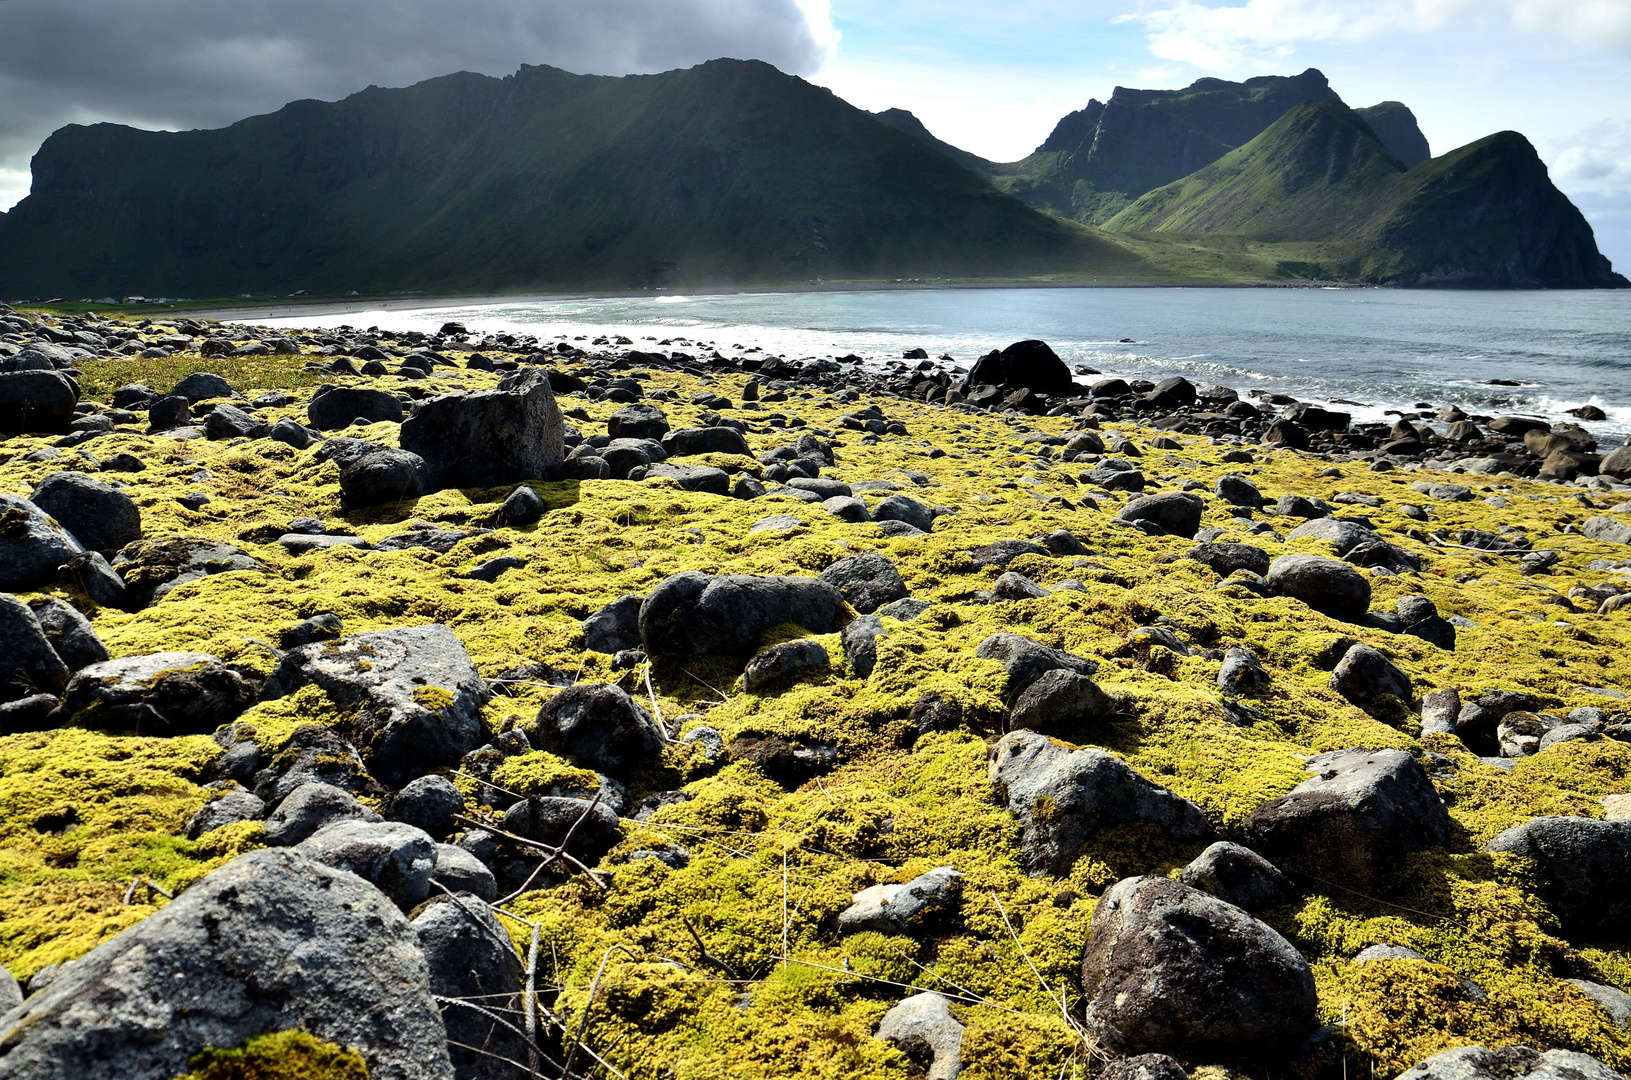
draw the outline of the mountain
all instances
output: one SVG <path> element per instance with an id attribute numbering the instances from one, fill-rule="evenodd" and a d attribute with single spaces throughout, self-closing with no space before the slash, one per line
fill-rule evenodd
<path id="1" fill-rule="evenodd" d="M 1615 287 L 1624 283 L 1597 249 L 1590 225 L 1554 185 L 1533 146 L 1516 132 L 1501 132 L 1408 170 L 1359 113 L 1330 99 L 1297 106 L 1245 145 L 1183 179 L 1144 195 L 1105 224 L 1107 231 L 1245 237 L 1269 243 L 1319 243 L 1317 258 L 1346 278 L 1398 284 L 1491 287 Z"/>
<path id="2" fill-rule="evenodd" d="M 1292 77 L 1264 76 L 1238 83 L 1206 77 L 1180 90 L 1142 90 L 1116 87 L 1107 103 L 1091 100 L 1084 109 L 1064 116 L 1037 150 L 1021 161 L 994 166 L 992 174 L 998 187 L 1034 206 L 1059 215 L 1095 224 L 1106 220 L 1142 194 L 1194 172 L 1255 137 L 1296 105 L 1337 98 L 1324 75 L 1314 68 Z"/>
<path id="3" fill-rule="evenodd" d="M 1406 168 L 1412 168 L 1432 158 L 1429 145 L 1410 109 L 1401 102 L 1386 101 L 1376 105 L 1356 110 L 1359 116 L 1364 119 L 1386 148 L 1401 160 Z"/>
<path id="4" fill-rule="evenodd" d="M 33 192 L 0 220 L 0 295 L 220 294 L 279 292 L 501 291 L 543 286 L 578 287 L 948 274 L 1018 275 L 1052 273 L 1161 276 L 1115 241 L 1028 208 L 953 161 L 831 94 L 762 63 L 722 60 L 656 75 L 608 78 L 529 66 L 504 79 L 461 72 L 401 89 L 370 88 L 337 103 L 302 101 L 216 131 L 154 132 L 107 124 L 67 127 L 50 136 L 33 160 Z"/>
<path id="5" fill-rule="evenodd" d="M 892 108 L 871 114 L 878 120 L 936 150 L 970 171 L 982 176 L 991 177 L 997 168 L 995 164 L 970 152 L 958 148 L 935 137 L 919 119 L 908 110 Z"/>

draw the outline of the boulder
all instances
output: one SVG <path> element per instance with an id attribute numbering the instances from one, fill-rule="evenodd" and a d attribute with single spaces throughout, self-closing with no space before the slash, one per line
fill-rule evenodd
<path id="1" fill-rule="evenodd" d="M 408 450 L 387 448 L 373 451 L 344 466 L 340 474 L 340 488 L 347 506 L 362 507 L 375 506 L 415 499 L 434 490 L 424 459 Z"/>
<path id="2" fill-rule="evenodd" d="M 0 372 L 0 436 L 31 434 L 65 434 L 76 417 L 75 408 L 79 399 L 79 387 L 67 376 L 57 371 L 30 370 Z"/>
<path id="3" fill-rule="evenodd" d="M 337 726 L 358 748 L 371 773 L 389 786 L 400 786 L 440 766 L 453 764 L 484 741 L 481 711 L 492 692 L 477 673 L 463 645 L 445 625 L 431 624 L 351 635 L 336 642 L 316 642 L 288 652 L 268 682 L 264 697 L 279 698 L 309 683 L 320 687 L 346 717 Z"/>
<path id="4" fill-rule="evenodd" d="M 643 479 L 670 479 L 684 490 L 726 496 L 730 494 L 730 475 L 718 468 L 680 464 L 669 462 L 657 462 L 645 467 Z"/>
<path id="5" fill-rule="evenodd" d="M 1293 529 L 1287 535 L 1287 541 L 1305 538 L 1311 538 L 1331 543 L 1339 556 L 1344 556 L 1360 545 L 1377 542 L 1381 539 L 1374 531 L 1356 522 L 1330 517 L 1318 517 L 1307 521 Z"/>
<path id="6" fill-rule="evenodd" d="M 1112 1060 L 1098 1073 L 1098 1080 L 1187 1080 L 1187 1075 L 1180 1063 L 1164 1054 L 1150 1053 Z"/>
<path id="7" fill-rule="evenodd" d="M 182 379 L 169 392 L 169 396 L 181 397 L 193 404 L 212 398 L 236 396 L 227 380 L 217 374 L 205 372 L 195 372 Z"/>
<path id="8" fill-rule="evenodd" d="M 565 423 L 546 374 L 533 367 L 504 378 L 497 390 L 442 395 L 421 401 L 401 426 L 400 447 L 424 458 L 434 489 L 486 487 L 544 478 L 563 460 Z"/>
<path id="9" fill-rule="evenodd" d="M 1029 338 L 985 355 L 975 363 L 966 380 L 967 386 L 992 385 L 1007 388 L 1026 388 L 1043 394 L 1068 395 L 1073 391 L 1073 381 L 1069 368 L 1045 342 Z"/>
<path id="10" fill-rule="evenodd" d="M 861 615 L 847 623 L 843 630 L 841 639 L 847 659 L 857 675 L 863 678 L 869 677 L 875 667 L 877 658 L 877 640 L 887 635 L 880 615 Z"/>
<path id="11" fill-rule="evenodd" d="M 905 883 L 872 886 L 856 893 L 850 905 L 837 916 L 837 927 L 842 934 L 869 930 L 887 934 L 905 934 L 915 928 L 922 920 L 949 907 L 960 893 L 961 874 L 949 865 L 933 869 Z"/>
<path id="12" fill-rule="evenodd" d="M 54 695 L 61 693 L 71 674 L 50 641 L 31 607 L 9 594 L 0 594 L 0 702 L 18 701 L 42 693 Z"/>
<path id="13" fill-rule="evenodd" d="M 376 887 L 406 912 L 423 901 L 428 896 L 430 876 L 436 862 L 436 846 L 429 836 L 417 829 L 401 823 L 346 819 L 329 823 L 296 846 L 295 851 L 326 866 L 351 872 Z"/>
<path id="14" fill-rule="evenodd" d="M 184 827 L 183 834 L 189 839 L 196 840 L 201 836 L 222 827 L 244 821 L 261 820 L 265 811 L 265 803 L 251 792 L 240 788 L 234 788 L 225 791 L 197 811 Z"/>
<path id="15" fill-rule="evenodd" d="M 1023 555 L 1035 555 L 1047 558 L 1050 554 L 1049 549 L 1040 544 L 1018 539 L 1001 540 L 972 549 L 969 553 L 972 564 L 981 568 L 990 566 L 1005 567 L 1013 560 Z"/>
<path id="16" fill-rule="evenodd" d="M 1602 820 L 1572 817 L 1538 817 L 1502 832 L 1487 844 L 1486 850 L 1520 855 L 1534 861 L 1543 884 L 1541 894 L 1567 933 L 1573 936 L 1618 937 L 1631 930 L 1631 897 L 1624 885 L 1631 877 L 1631 817 Z"/>
<path id="17" fill-rule="evenodd" d="M 385 391 L 361 387 L 336 387 L 313 398 L 307 408 L 308 420 L 312 427 L 325 431 L 341 429 L 351 426 L 355 420 L 361 419 L 369 423 L 382 422 L 401 423 L 404 414 L 403 406 L 396 396 Z"/>
<path id="18" fill-rule="evenodd" d="M 57 973 L 51 984 L 4 1017 L 5 1071 L 47 1080 L 168 1080 L 189 1072 L 192 1058 L 207 1047 L 236 1047 L 255 1034 L 297 1029 L 360 1053 L 373 1080 L 452 1080 L 453 1074 L 423 952 L 407 919 L 373 886 L 356 876 L 329 868 L 288 850 L 260 850 L 241 856 L 189 887 L 168 905 Z"/>
<path id="19" fill-rule="evenodd" d="M 105 557 L 97 551 L 76 553 L 63 563 L 58 572 L 58 581 L 63 585 L 83 595 L 99 606 L 122 610 L 130 603 L 124 580 L 115 573 Z"/>
<path id="20" fill-rule="evenodd" d="M 597 803 L 584 799 L 548 796 L 520 800 L 504 812 L 503 827 L 506 831 L 552 846 L 560 846 L 571 832 L 570 853 L 592 866 L 618 841 L 618 814 L 603 801 Z"/>
<path id="21" fill-rule="evenodd" d="M 237 438 L 263 438 L 270 434 L 271 425 L 234 405 L 221 404 L 216 406 L 204 419 L 205 437 L 212 440 L 221 440 Z"/>
<path id="22" fill-rule="evenodd" d="M 931 532 L 935 514 L 930 507 L 908 496 L 900 495 L 892 495 L 885 498 L 872 508 L 872 517 L 875 522 L 896 521 L 904 523 L 922 532 Z"/>
<path id="23" fill-rule="evenodd" d="M 1228 474 L 1219 478 L 1214 485 L 1214 491 L 1217 496 L 1232 506 L 1245 507 L 1257 507 L 1263 504 L 1263 496 L 1254 483 L 1244 477 L 1234 474 Z"/>
<path id="24" fill-rule="evenodd" d="M 711 453 L 725 454 L 751 457 L 752 453 L 742 434 L 734 427 L 713 426 L 687 428 L 671 431 L 661 438 L 661 448 L 670 456 L 688 456 Z"/>
<path id="25" fill-rule="evenodd" d="M 124 657 L 86 666 L 72 675 L 55 716 L 61 726 L 75 725 L 111 732 L 156 736 L 207 734 L 230 722 L 256 702 L 256 687 L 211 655 L 193 652 L 168 652 Z"/>
<path id="26" fill-rule="evenodd" d="M 784 680 L 805 672 L 828 667 L 829 655 L 822 645 L 808 638 L 771 645 L 757 653 L 748 662 L 742 676 L 744 691 L 756 693 Z"/>
<path id="27" fill-rule="evenodd" d="M 841 559 L 820 573 L 820 579 L 835 587 L 859 614 L 871 614 L 883 605 L 907 597 L 908 591 L 895 565 L 887 556 L 877 553 L 863 553 Z"/>
<path id="28" fill-rule="evenodd" d="M 1411 682 L 1408 676 L 1379 651 L 1365 644 L 1355 644 L 1347 650 L 1328 679 L 1328 686 L 1362 708 L 1371 705 L 1384 695 L 1390 695 L 1406 703 L 1412 699 Z"/>
<path id="29" fill-rule="evenodd" d="M 122 576 L 127 589 L 127 602 L 137 608 L 160 601 L 177 587 L 206 576 L 235 571 L 262 571 L 265 567 L 233 545 L 198 537 L 169 537 L 161 540 L 145 540 L 127 546 L 120 551 L 113 564 Z"/>
<path id="30" fill-rule="evenodd" d="M 1270 592 L 1299 600 L 1315 610 L 1335 618 L 1351 622 L 1358 622 L 1368 610 L 1371 597 L 1370 585 L 1366 578 L 1351 566 L 1337 560 L 1321 556 L 1294 554 L 1280 556 L 1272 561 L 1266 579 Z"/>
<path id="31" fill-rule="evenodd" d="M 29 500 L 71 533 L 85 549 L 106 552 L 114 551 L 142 538 L 142 515 L 134 500 L 121 489 L 80 473 L 59 472 L 48 475 L 34 490 Z"/>
<path id="32" fill-rule="evenodd" d="M 1460 1047 L 1438 1053 L 1400 1074 L 1397 1080 L 1625 1080 L 1620 1074 L 1595 1058 L 1579 1052 L 1559 1049 L 1540 1052 L 1522 1045 L 1489 1049 L 1475 1045 Z"/>
<path id="33" fill-rule="evenodd" d="M 59 568 L 84 550 L 81 544 L 58 523 L 29 500 L 0 493 L 0 591 L 26 591 L 57 579 Z"/>
<path id="34" fill-rule="evenodd" d="M 657 406 L 641 403 L 627 405 L 613 413 L 608 420 L 608 433 L 612 439 L 622 438 L 660 440 L 671 429 L 666 416 Z"/>
<path id="35" fill-rule="evenodd" d="M 1238 695 L 1269 682 L 1269 676 L 1256 655 L 1251 650 L 1241 646 L 1231 646 L 1224 654 L 1217 679 L 1218 688 L 1227 694 Z"/>
<path id="36" fill-rule="evenodd" d="M 376 822 L 381 820 L 380 815 L 366 808 L 348 791 L 323 782 L 309 781 L 298 785 L 283 798 L 266 818 L 264 827 L 268 846 L 292 847 L 299 844 L 336 821 L 353 820 Z"/>
<path id="37" fill-rule="evenodd" d="M 1033 875 L 1067 873 L 1080 848 L 1102 828 L 1144 822 L 1159 827 L 1178 840 L 1210 839 L 1212 829 L 1203 812 L 1196 805 L 1149 781 L 1109 753 L 1092 748 L 1067 749 L 1034 731 L 1013 731 L 999 739 L 988 756 L 988 775 L 996 798 L 1014 814 L 1021 825 L 1027 867 Z"/>
<path id="38" fill-rule="evenodd" d="M 71 674 L 89 665 L 109 660 L 109 654 L 89 620 L 70 604 L 54 596 L 40 596 L 30 600 L 28 605 L 34 614 L 48 642 Z M 6 655 L 7 650 L 0 645 L 0 655 Z"/>
<path id="39" fill-rule="evenodd" d="M 1178 492 L 1166 492 L 1131 500 L 1116 514 L 1117 520 L 1154 522 L 1166 533 L 1193 539 L 1200 527 L 1204 504 L 1200 498 L 1191 494 Z"/>
<path id="40" fill-rule="evenodd" d="M 436 863 L 431 876 L 433 893 L 438 891 L 437 885 L 451 892 L 469 893 L 489 903 L 495 902 L 499 896 L 496 878 L 492 870 L 472 853 L 454 844 L 442 843 L 437 845 Z"/>
<path id="41" fill-rule="evenodd" d="M 1275 905 L 1290 897 L 1294 890 L 1292 882 L 1271 863 L 1250 849 L 1235 843 L 1220 841 L 1209 847 L 1183 869 L 1180 880 L 1185 884 L 1212 894 L 1225 902 L 1249 912 L 1259 912 Z"/>
<path id="42" fill-rule="evenodd" d="M 1595 516 L 1586 520 L 1580 527 L 1580 532 L 1590 538 L 1616 544 L 1631 544 L 1631 525 L 1605 516 Z"/>
<path id="43" fill-rule="evenodd" d="M 533 524 L 540 520 L 546 511 L 544 502 L 534 489 L 526 485 L 521 485 L 511 492 L 500 507 L 499 516 L 499 523 L 505 526 L 516 527 Z"/>
<path id="44" fill-rule="evenodd" d="M 583 621 L 584 648 L 590 651 L 613 655 L 623 651 L 640 647 L 639 616 L 644 597 L 630 594 L 622 596 L 599 609 Z"/>
<path id="45" fill-rule="evenodd" d="M 513 1080 L 519 1073 L 513 1062 L 526 1062 L 526 1042 L 515 1021 L 521 1013 L 522 964 L 507 932 L 485 902 L 468 896 L 429 904 L 411 923 L 429 970 L 431 990 L 441 1002 L 449 1052 L 456 1080 Z"/>
<path id="46" fill-rule="evenodd" d="M 1260 576 L 1268 574 L 1271 559 L 1265 550 L 1251 545 L 1234 542 L 1206 542 L 1198 545 L 1189 552 L 1188 557 L 1204 564 L 1224 578 L 1238 571 L 1244 570 Z"/>
<path id="47" fill-rule="evenodd" d="M 1010 730 L 1031 730 L 1066 738 L 1080 737 L 1081 733 L 1110 719 L 1117 705 L 1092 679 L 1073 670 L 1058 668 L 1044 673 L 1026 688 L 1013 703 L 1009 721 Z"/>
<path id="48" fill-rule="evenodd" d="M 976 649 L 976 657 L 999 661 L 1007 671 L 1006 697 L 1011 704 L 1047 672 L 1059 669 L 1071 671 L 1083 676 L 1091 676 L 1099 669 L 1096 662 L 1047 646 L 1024 636 L 1006 632 L 992 635 L 982 640 Z"/>
<path id="49" fill-rule="evenodd" d="M 432 774 L 413 780 L 390 798 L 384 809 L 390 819 L 408 824 L 420 829 L 438 841 L 444 840 L 457 829 L 456 815 L 464 814 L 466 808 L 464 798 L 452 781 L 444 776 Z"/>
<path id="50" fill-rule="evenodd" d="M 193 421 L 190 410 L 190 403 L 186 398 L 179 396 L 166 396 L 153 401 L 147 406 L 148 423 L 147 434 L 151 435 L 170 431 L 191 425 Z"/>
<path id="51" fill-rule="evenodd" d="M 876 1038 L 895 1045 L 916 1065 L 923 1080 L 956 1080 L 962 1068 L 960 1052 L 965 1026 L 951 1015 L 946 999 L 937 993 L 926 991 L 905 999 L 885 1013 L 876 1032 Z"/>
<path id="52" fill-rule="evenodd" d="M 569 757 L 584 767 L 615 774 L 631 772 L 659 754 L 668 739 L 647 710 L 618 686 L 604 683 L 579 683 L 556 693 L 538 710 L 532 739 L 539 748 Z"/>
<path id="53" fill-rule="evenodd" d="M 1274 930 L 1241 909 L 1203 891 L 1165 877 L 1135 877 L 1122 880 L 1105 892 L 1094 912 L 1082 966 L 1086 1027 L 1106 1049 L 1126 1055 L 1161 1049 L 1205 1053 L 1238 1052 L 1255 1046 L 1288 1045 L 1313 1027 L 1317 1000 L 1312 971 L 1297 950 Z"/>
<path id="54" fill-rule="evenodd" d="M 993 584 L 991 594 L 994 599 L 1013 601 L 1046 598 L 1051 592 L 1026 576 L 1013 571 L 1009 571 L 1000 575 Z"/>
<path id="55" fill-rule="evenodd" d="M 1352 749 L 1319 754 L 1308 761 L 1308 771 L 1318 774 L 1284 795 L 1257 806 L 1241 825 L 1247 843 L 1282 870 L 1321 883 L 1334 883 L 1360 890 L 1372 890 L 1411 853 L 1447 843 L 1449 814 L 1424 771 L 1412 756 L 1400 750 L 1371 751 Z"/>
<path id="56" fill-rule="evenodd" d="M 764 631 L 782 624 L 794 624 L 814 633 L 832 632 L 843 597 L 833 585 L 815 578 L 742 575 L 710 575 L 689 570 L 666 578 L 655 587 L 642 606 L 638 622 L 644 650 L 652 657 L 701 653 L 742 655 L 753 651 Z"/>

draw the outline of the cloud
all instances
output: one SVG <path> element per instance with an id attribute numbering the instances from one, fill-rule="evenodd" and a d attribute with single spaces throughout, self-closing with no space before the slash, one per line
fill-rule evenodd
<path id="1" fill-rule="evenodd" d="M 1570 136 L 1547 140 L 1544 147 L 1554 181 L 1565 190 L 1599 196 L 1631 198 L 1631 122 L 1597 124 Z"/>
<path id="2" fill-rule="evenodd" d="M 1119 16 L 1115 21 L 1143 24 L 1150 51 L 1157 57 L 1215 71 L 1233 71 L 1245 68 L 1266 69 L 1284 64 L 1302 43 L 1364 43 L 1401 32 L 1427 34 L 1460 24 L 1506 25 L 1523 32 L 1557 36 L 1588 48 L 1631 55 L 1631 0 L 1246 0 L 1242 3 L 1217 5 L 1190 0 L 1141 0 L 1138 11 Z"/>
<path id="3" fill-rule="evenodd" d="M 6 189 L 46 134 L 65 123 L 110 120 L 148 127 L 181 128 L 221 126 L 300 98 L 338 99 L 372 84 L 400 86 L 462 69 L 504 75 L 524 64 L 549 64 L 580 73 L 621 74 L 681 68 L 721 56 L 761 59 L 798 74 L 814 73 L 838 47 L 827 0 L 230 0 L 8 0 L 0 5 L 0 209 L 24 192 Z"/>

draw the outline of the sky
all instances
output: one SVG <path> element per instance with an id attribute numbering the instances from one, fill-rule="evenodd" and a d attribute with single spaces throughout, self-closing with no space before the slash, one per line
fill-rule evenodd
<path id="1" fill-rule="evenodd" d="M 823 85 L 863 109 L 910 109 L 940 138 L 994 160 L 1014 160 L 1032 151 L 1062 115 L 1116 87 L 1179 87 L 1205 75 L 1234 79 L 1319 68 L 1350 106 L 1398 99 L 1411 107 L 1436 154 L 1505 128 L 1523 132 L 1538 147 L 1557 184 L 1587 213 L 1604 251 L 1623 272 L 1631 261 L 1631 0 L 417 0 L 0 0 L 0 211 L 27 195 L 30 156 L 49 133 L 63 124 L 109 121 L 166 129 L 220 126 L 300 98 L 337 99 L 371 84 L 395 87 L 460 69 L 502 76 L 529 62 L 600 74 L 660 71 L 723 56 L 762 59 Z"/>

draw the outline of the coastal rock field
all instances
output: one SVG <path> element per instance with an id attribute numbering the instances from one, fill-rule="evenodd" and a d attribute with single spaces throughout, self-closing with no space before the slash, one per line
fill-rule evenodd
<path id="1" fill-rule="evenodd" d="M 1039 340 L 973 358 L 801 359 L 685 339 L 559 338 L 234 327 L 184 317 L 72 316 L 0 309 L 0 1077 L 239 1078 L 804 1077 L 1364 1080 L 1365 1076 L 1610 1079 L 1631 1069 L 1631 455 L 1580 428 L 1432 402 L 1379 426 L 1312 404 L 1170 379 L 1157 385 L 1068 367 Z"/>

